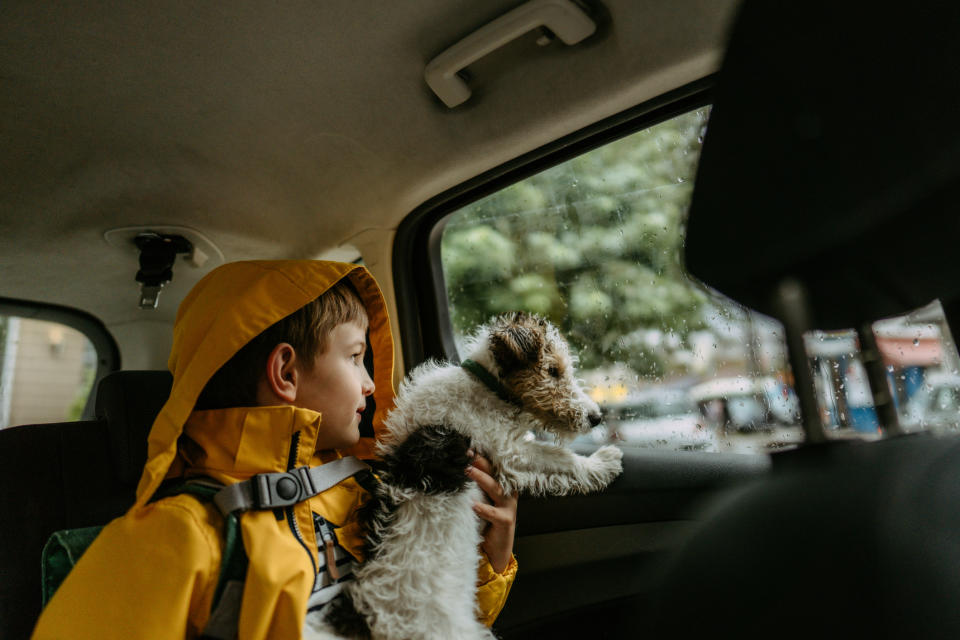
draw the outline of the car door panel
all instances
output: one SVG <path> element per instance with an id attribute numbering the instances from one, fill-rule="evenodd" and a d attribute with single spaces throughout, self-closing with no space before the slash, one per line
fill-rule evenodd
<path id="1" fill-rule="evenodd" d="M 761 454 L 752 455 L 626 449 L 624 453 L 624 474 L 600 494 L 521 499 L 518 510 L 518 533 L 515 550 L 520 568 L 517 579 L 496 627 L 502 638 L 551 637 L 572 637 L 583 633 L 583 619 L 589 619 L 592 633 L 602 628 L 611 633 L 621 624 L 633 619 L 632 611 L 641 611 L 653 600 L 667 555 L 689 538 L 703 509 L 724 492 L 763 477 L 770 468 L 769 456 Z M 577 447 L 581 453 L 588 453 L 590 447 Z"/>

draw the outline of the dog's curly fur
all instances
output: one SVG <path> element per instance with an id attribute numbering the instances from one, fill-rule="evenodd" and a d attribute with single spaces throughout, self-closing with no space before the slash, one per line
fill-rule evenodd
<path id="1" fill-rule="evenodd" d="M 475 598 L 476 572 L 482 525 L 471 507 L 483 499 L 480 489 L 464 475 L 469 447 L 491 460 L 496 478 L 507 493 L 529 492 L 534 495 L 560 495 L 601 490 L 621 472 L 621 454 L 615 446 L 602 447 L 589 457 L 579 456 L 563 446 L 529 438 L 530 430 L 549 431 L 562 442 L 600 422 L 599 408 L 582 390 L 574 375 L 574 363 L 565 340 L 549 322 L 527 313 L 503 314 L 479 330 L 468 344 L 467 356 L 491 372 L 505 388 L 508 398 L 499 398 L 473 375 L 459 366 L 430 362 L 418 367 L 401 386 L 396 405 L 386 420 L 387 432 L 378 446 L 383 463 L 382 481 L 361 516 L 368 532 L 368 556 L 345 589 L 346 594 L 325 617 L 310 614 L 305 632 L 307 638 L 374 638 L 380 640 L 422 638 L 494 638 L 493 634 L 477 620 Z"/>

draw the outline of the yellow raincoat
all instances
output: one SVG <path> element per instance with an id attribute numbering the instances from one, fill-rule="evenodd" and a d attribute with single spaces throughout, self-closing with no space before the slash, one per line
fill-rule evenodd
<path id="1" fill-rule="evenodd" d="M 106 638 L 171 639 L 197 636 L 207 624 L 221 563 L 223 519 L 215 507 L 186 494 L 149 503 L 163 479 L 202 474 L 226 484 L 247 479 L 256 473 L 285 471 L 294 466 L 314 466 L 348 453 L 371 458 L 373 438 L 364 438 L 349 452 L 316 452 L 314 444 L 323 425 L 319 412 L 287 406 L 238 408 L 192 412 L 193 406 L 210 377 L 254 336 L 317 297 L 342 278 L 348 277 L 362 298 L 369 315 L 376 408 L 374 432 L 379 433 L 385 413 L 392 407 L 393 344 L 384 301 L 375 280 L 362 266 L 312 261 L 228 263 L 205 276 L 182 302 L 177 315 L 169 367 L 173 374 L 172 393 L 154 423 L 149 436 L 148 459 L 138 487 L 136 502 L 126 515 L 109 523 L 80 560 L 41 615 L 33 638 Z M 362 548 L 354 513 L 368 494 L 352 478 L 292 508 L 280 519 L 273 511 L 246 511 L 239 520 L 249 562 L 239 618 L 239 640 L 267 638 L 300 639 L 318 553 L 312 517 L 314 511 L 335 525 L 339 544 L 360 560 Z M 504 604 L 517 567 L 513 560 L 503 574 L 496 574 L 487 563 L 479 569 L 478 602 L 483 620 L 490 625 Z M 181 434 L 189 436 L 190 446 L 177 446 Z"/>

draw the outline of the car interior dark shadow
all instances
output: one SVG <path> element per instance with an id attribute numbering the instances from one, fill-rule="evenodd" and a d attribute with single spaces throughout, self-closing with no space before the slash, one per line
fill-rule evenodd
<path id="1" fill-rule="evenodd" d="M 691 207 L 686 249 L 689 272 L 724 293 L 799 330 L 856 328 L 864 342 L 872 320 L 906 312 L 940 298 L 949 316 L 955 316 L 960 280 L 955 248 L 960 239 L 954 208 L 960 174 L 960 137 L 954 122 L 960 109 L 960 81 L 954 70 L 960 47 L 953 30 L 960 17 L 957 7 L 915 7 L 906 12 L 876 11 L 824 2 L 797 4 L 746 2 L 737 19 L 722 68 Z M 957 608 L 960 513 L 960 440 L 922 434 L 896 436 L 895 416 L 880 426 L 888 437 L 875 443 L 828 441 L 773 455 L 773 469 L 766 481 L 730 495 L 710 508 L 688 542 L 674 555 L 656 605 L 656 635 L 766 637 L 772 634 L 874 637 L 958 637 L 960 618 Z M 777 291 L 785 281 L 803 294 L 802 314 L 786 318 Z M 879 413 L 889 398 L 877 387 L 873 395 Z M 806 367 L 805 354 L 791 360 Z"/>

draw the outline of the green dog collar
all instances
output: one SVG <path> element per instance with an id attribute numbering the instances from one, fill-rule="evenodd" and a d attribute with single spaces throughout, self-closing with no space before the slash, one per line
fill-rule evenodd
<path id="1" fill-rule="evenodd" d="M 520 406 L 520 402 L 508 391 L 496 377 L 480 364 L 470 359 L 465 359 L 461 364 L 462 368 L 469 372 L 502 400 L 513 405 Z"/>

